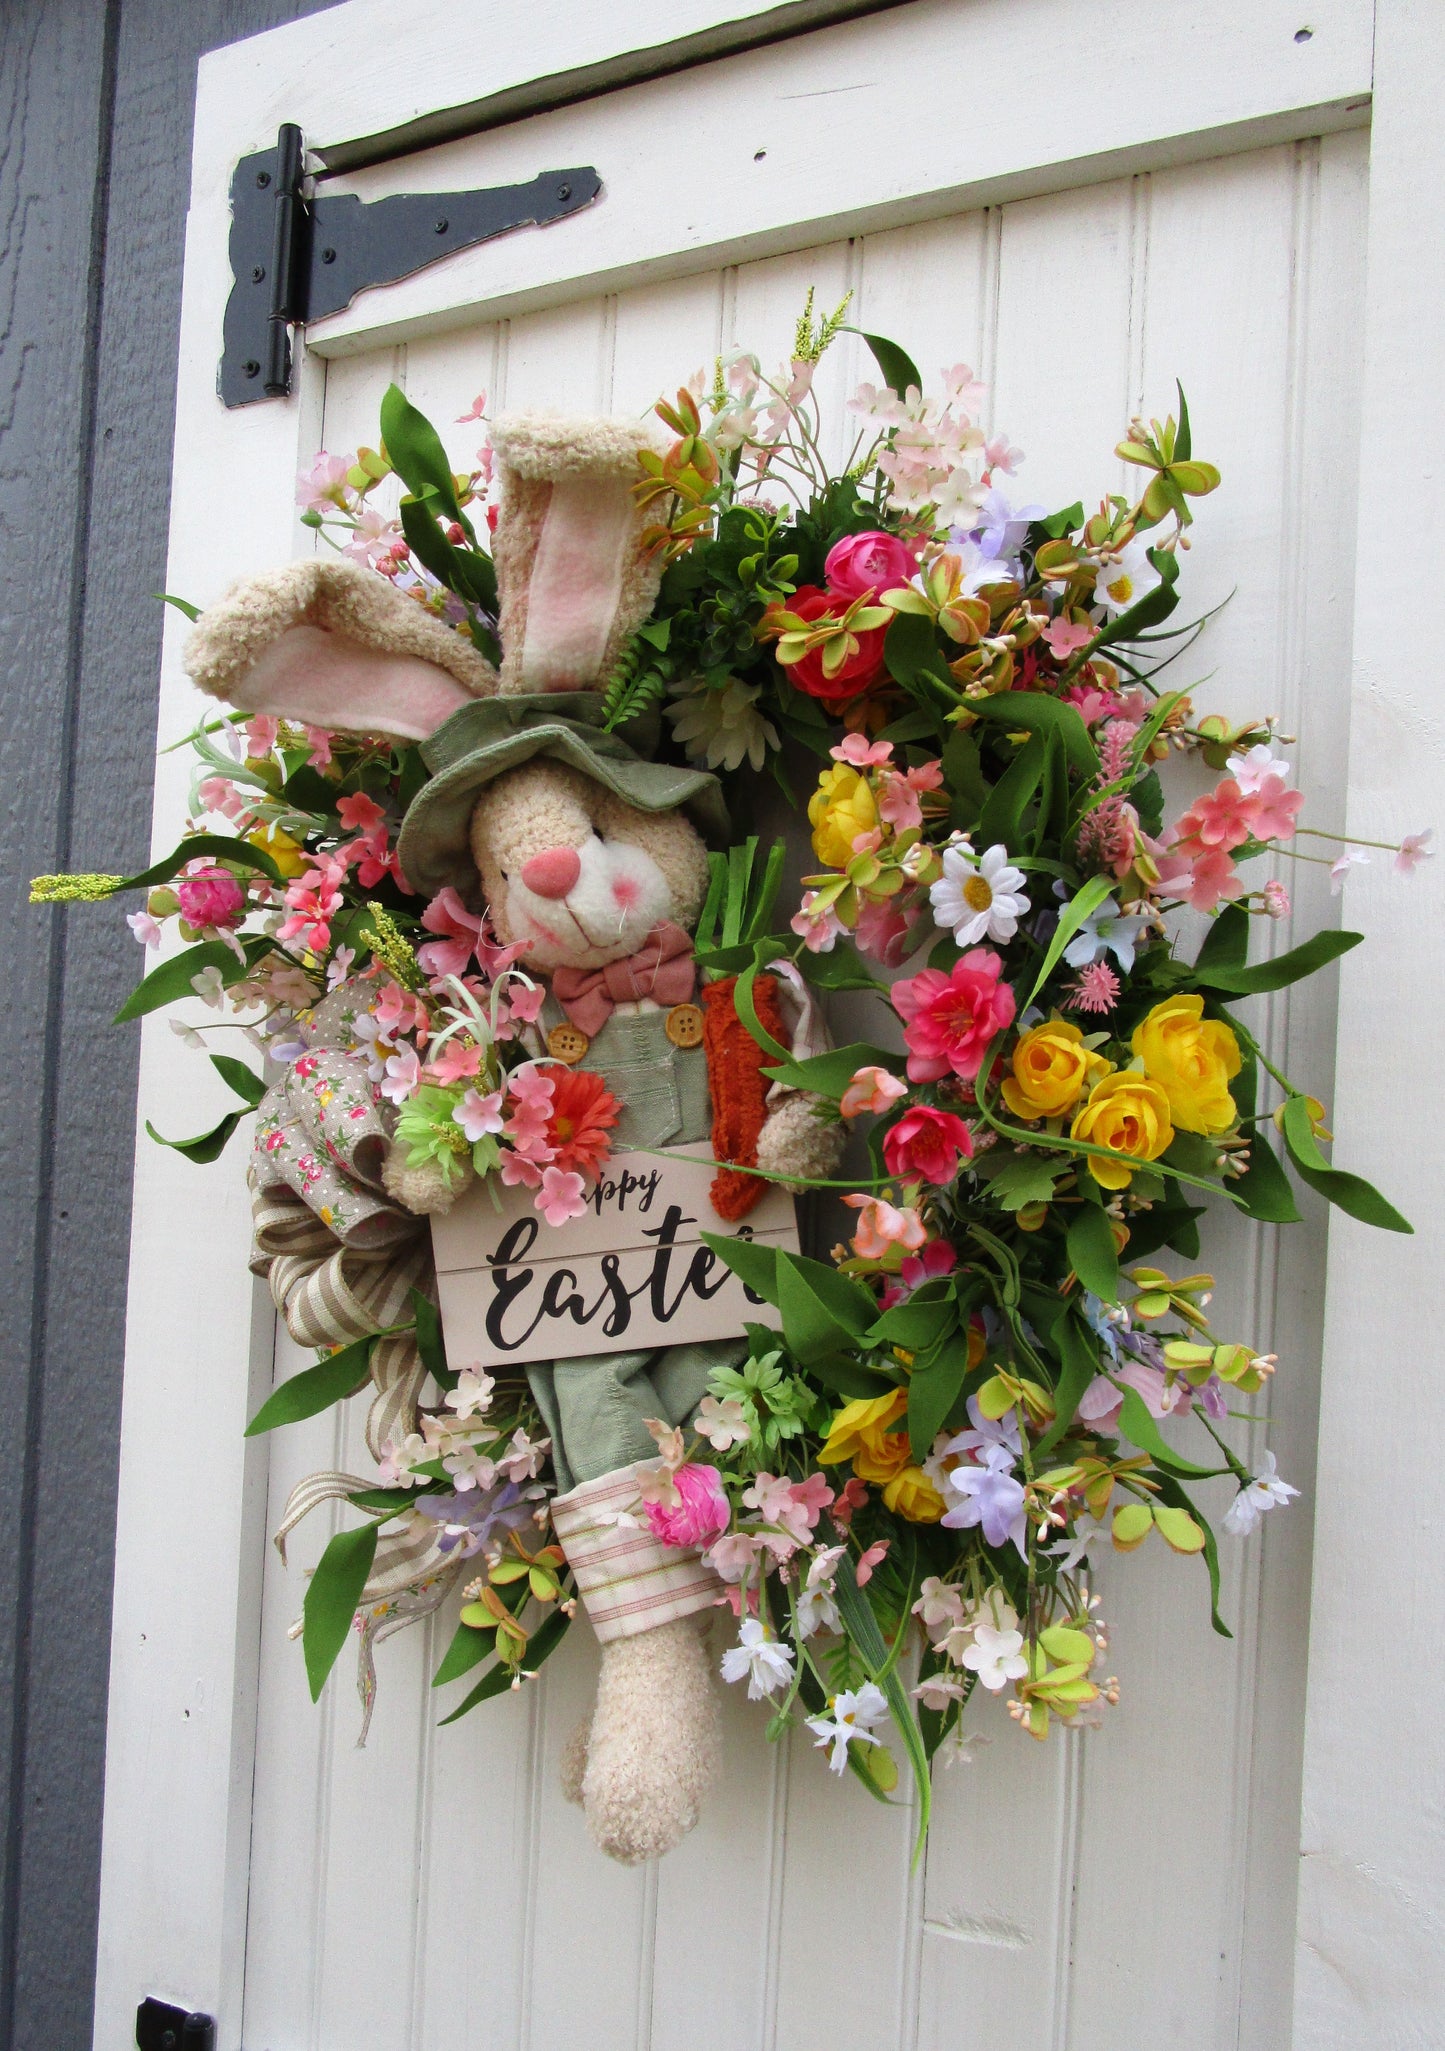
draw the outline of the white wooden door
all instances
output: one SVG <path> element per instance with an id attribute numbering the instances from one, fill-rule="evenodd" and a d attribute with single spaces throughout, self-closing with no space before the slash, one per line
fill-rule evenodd
<path id="1" fill-rule="evenodd" d="M 872 2051 L 888 2046 L 1080 2051 L 1148 2044 L 1275 2051 L 1292 2033 L 1325 1226 L 1317 1215 L 1276 1242 L 1238 1220 L 1211 1220 L 1212 1259 L 1238 1328 L 1281 1355 L 1270 1437 L 1304 1504 L 1225 1557 L 1232 1644 L 1211 1635 L 1198 1576 L 1159 1547 L 1108 1572 L 1103 1586 L 1126 1696 L 1105 1730 L 1033 1744 L 985 1709 L 976 1761 L 941 1775 L 927 1865 L 909 1872 L 910 1819 L 837 1784 L 802 1747 L 768 1750 L 756 1710 L 728 1701 L 726 1773 L 699 1830 L 657 1868 L 625 1872 L 598 1857 L 555 1785 L 558 1749 L 590 1691 L 596 1651 L 580 1629 L 538 1683 L 441 1732 L 424 1630 L 385 1645 L 371 1742 L 355 1750 L 356 1700 L 342 1671 L 313 1710 L 288 1627 L 325 1532 L 299 1533 L 283 1572 L 266 1535 L 301 1472 L 356 1462 L 355 1423 L 324 1419 L 256 1443 L 240 1433 L 264 1390 L 299 1364 L 246 1276 L 247 1201 L 235 1160 L 202 1171 L 141 1141 L 137 1159 L 96 2045 L 127 2043 L 137 2000 L 153 1992 L 218 2012 L 221 2051 L 446 2051 L 455 2045 Z M 1425 475 L 1404 423 L 1417 374 L 1365 290 L 1408 312 L 1403 108 L 1433 55 L 1413 8 L 1381 9 L 1391 77 L 1385 201 L 1371 197 L 1371 6 L 1318 0 L 1305 22 L 1280 0 L 1161 0 L 1145 12 L 1103 0 L 919 0 L 527 117 L 353 177 L 361 195 L 510 183 L 552 166 L 596 164 L 605 196 L 576 219 L 485 246 L 360 300 L 310 334 L 294 397 L 226 415 L 215 397 L 230 169 L 290 119 L 322 146 L 755 13 L 761 36 L 797 9 L 626 4 L 577 11 L 562 0 L 354 0 L 203 62 L 186 280 L 169 588 L 198 600 L 311 544 L 291 501 L 298 463 L 375 437 L 379 395 L 394 377 L 467 457 L 473 430 L 445 426 L 471 402 L 632 413 L 733 342 L 782 358 L 807 286 L 903 344 L 927 370 L 968 359 L 991 389 L 991 418 L 1029 453 L 1020 484 L 1047 505 L 1119 488 L 1112 447 L 1134 409 L 1164 410 L 1183 379 L 1200 449 L 1225 475 L 1195 528 L 1188 606 L 1234 597 L 1195 652 L 1223 710 L 1281 713 L 1317 813 L 1343 824 L 1351 764 L 1352 625 L 1362 405 Z M 1344 1966 L 1331 1949 L 1352 1918 L 1390 1915 L 1392 1858 L 1440 1879 L 1438 1837 L 1403 1860 L 1367 1802 L 1339 1800 L 1340 1761 L 1391 1780 L 1392 1708 L 1371 1737 L 1342 1729 L 1350 1650 L 1339 1580 L 1352 1527 L 1322 1504 L 1331 1578 L 1320 1594 L 1309 1818 L 1327 1870 L 1306 1884 L 1299 2044 L 1344 2044 L 1377 2001 L 1424 2016 L 1438 1957 L 1401 1993 L 1357 1939 Z M 1378 1160 L 1389 1096 L 1358 1072 L 1360 1043 L 1408 930 L 1397 915 L 1348 995 L 1339 1105 L 1356 1160 L 1424 1218 L 1426 1183 Z M 140 1115 L 209 1122 L 209 1085 L 161 1025 L 145 1036 Z M 1294 1072 L 1329 1082 L 1336 1038 L 1330 997 L 1317 987 L 1269 1006 L 1267 1032 Z M 1428 1261 L 1427 1238 L 1381 1253 L 1346 1224 L 1353 1287 L 1330 1314 L 1353 1340 L 1364 1302 L 1403 1334 L 1412 1311 L 1388 1310 L 1390 1267 Z M 1327 1350 L 1328 1475 L 1344 1473 L 1358 1419 L 1354 1353 Z M 1373 684 L 1368 732 L 1354 731 L 1356 807 L 1373 820 L 1383 762 L 1406 774 Z M 833 424 L 866 365 L 845 337 L 819 379 Z M 162 694 L 163 741 L 193 717 L 171 643 Z M 183 797 L 163 759 L 155 833 L 169 846 Z M 1295 895 L 1298 934 L 1331 918 L 1329 896 L 1306 881 Z M 1413 778 L 1440 760 L 1439 728 L 1418 712 Z M 1399 995 L 1395 1045 L 1427 1030 L 1423 997 Z M 1379 1886 L 1350 1862 L 1370 1842 Z"/>

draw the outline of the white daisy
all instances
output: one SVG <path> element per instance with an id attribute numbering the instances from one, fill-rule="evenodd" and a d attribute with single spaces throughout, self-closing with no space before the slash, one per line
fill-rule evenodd
<path id="1" fill-rule="evenodd" d="M 1023 892 L 1024 872 L 1008 864 L 1007 849 L 1000 843 L 991 847 L 979 858 L 964 844 L 947 849 L 942 856 L 944 875 L 931 886 L 929 893 L 937 925 L 952 931 L 957 944 L 964 948 L 986 938 L 1002 944 L 1014 938 L 1020 918 L 1030 910 L 1030 900 Z"/>
<path id="2" fill-rule="evenodd" d="M 1092 601 L 1112 617 L 1124 612 L 1160 583 L 1160 575 L 1148 558 L 1147 544 L 1135 539 L 1099 567 Z"/>

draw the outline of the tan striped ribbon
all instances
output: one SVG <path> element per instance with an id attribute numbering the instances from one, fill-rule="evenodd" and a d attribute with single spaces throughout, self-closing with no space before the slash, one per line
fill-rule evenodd
<path id="1" fill-rule="evenodd" d="M 616 1515 L 636 1513 L 640 1502 L 637 1468 L 632 1465 L 582 1484 L 552 1502 L 553 1528 L 577 1580 L 578 1592 L 600 1643 L 642 1633 L 712 1607 L 722 1590 L 721 1580 L 694 1549 L 666 1545 L 647 1527 L 636 1529 L 616 1524 Z"/>
<path id="2" fill-rule="evenodd" d="M 263 1275 L 292 1338 L 303 1347 L 322 1348 L 350 1343 L 406 1318 L 412 1287 L 434 1302 L 436 1291 L 429 1236 L 421 1222 L 411 1243 L 377 1254 L 340 1245 L 330 1229 L 290 1192 L 253 1187 L 253 1271 Z M 365 1423 L 366 1442 L 374 1458 L 380 1459 L 387 1441 L 398 1443 L 416 1428 L 418 1401 L 427 1375 L 410 1332 L 385 1336 L 372 1351 L 371 1373 L 376 1392 Z"/>

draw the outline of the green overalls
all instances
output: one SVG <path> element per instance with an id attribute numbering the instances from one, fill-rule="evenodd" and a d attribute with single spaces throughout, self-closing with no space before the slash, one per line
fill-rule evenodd
<path id="1" fill-rule="evenodd" d="M 689 1420 L 706 1392 L 707 1376 L 716 1368 L 739 1364 L 748 1355 L 747 1339 L 742 1337 L 528 1364 L 525 1372 L 551 1438 L 559 1493 L 657 1453 L 643 1420 L 652 1416 L 675 1426 Z M 704 1048 L 679 1048 L 668 1039 L 664 1009 L 632 1015 L 612 1014 L 576 1066 L 600 1074 L 623 1108 L 612 1138 L 614 1151 L 710 1142 L 712 1117 Z M 540 1018 L 543 1037 L 566 1016 L 549 993 Z"/>

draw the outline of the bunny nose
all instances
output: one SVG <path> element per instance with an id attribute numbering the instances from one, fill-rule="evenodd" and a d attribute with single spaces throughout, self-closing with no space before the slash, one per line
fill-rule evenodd
<path id="1" fill-rule="evenodd" d="M 521 879 L 525 887 L 535 895 L 548 899 L 564 899 L 577 883 L 581 867 L 579 854 L 575 849 L 558 847 L 546 850 L 528 860 L 522 868 Z"/>

